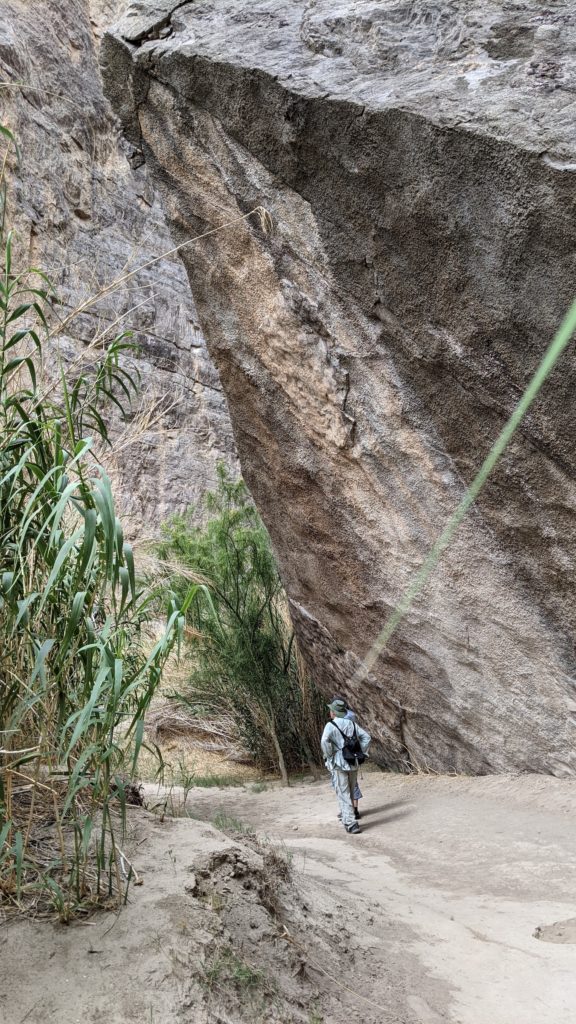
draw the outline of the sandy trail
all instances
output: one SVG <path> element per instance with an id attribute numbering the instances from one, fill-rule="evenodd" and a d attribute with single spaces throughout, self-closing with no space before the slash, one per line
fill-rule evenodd
<path id="1" fill-rule="evenodd" d="M 296 870 L 339 889 L 348 913 L 356 895 L 367 899 L 375 916 L 388 923 L 391 935 L 398 931 L 399 952 L 407 955 L 395 965 L 399 980 L 408 992 L 408 1006 L 423 1024 L 445 1021 L 457 1024 L 574 1024 L 576 1008 L 576 781 L 533 776 L 480 778 L 404 777 L 368 774 L 363 782 L 362 836 L 346 836 L 336 819 L 336 801 L 327 782 L 254 793 L 246 790 L 193 791 L 187 801 L 192 814 L 209 818 L 219 812 L 235 816 L 284 843 L 293 853 Z M 370 979 L 358 977 L 359 992 L 370 992 Z M 533 934 L 541 927 L 541 939 Z"/>
<path id="2" fill-rule="evenodd" d="M 191 790 L 186 800 L 189 817 L 159 818 L 131 809 L 131 854 L 145 884 L 133 890 L 121 915 L 101 914 L 69 926 L 20 919 L 0 930 L 0 1021 L 4 1024 L 234 1024 L 255 1021 L 387 1024 L 575 1024 L 576 995 L 576 781 L 533 776 L 480 778 L 408 777 L 366 773 L 361 836 L 346 836 L 336 817 L 336 801 L 328 782 L 302 783 L 287 790 L 272 786 L 258 793 L 253 787 Z M 297 981 L 289 962 L 287 944 L 268 932 L 261 908 L 245 902 L 242 876 L 222 879 L 222 910 L 240 943 L 249 942 L 249 961 L 281 958 L 290 1011 L 266 1009 L 256 1017 L 246 1005 L 212 1006 L 195 978 L 203 962 L 209 962 L 220 925 L 214 910 L 190 888 L 198 859 L 238 848 L 239 843 L 204 823 L 221 814 L 241 820 L 292 852 L 294 873 L 288 915 L 305 947 L 309 982 Z M 322 993 L 322 1015 L 314 1012 L 314 988 Z M 152 786 L 147 787 L 150 805 L 157 802 Z M 340 916 L 351 936 L 342 935 Z"/>

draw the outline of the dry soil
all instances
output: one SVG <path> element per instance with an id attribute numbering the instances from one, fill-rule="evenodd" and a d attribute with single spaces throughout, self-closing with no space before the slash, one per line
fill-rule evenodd
<path id="1" fill-rule="evenodd" d="M 276 787 L 191 790 L 186 810 L 196 817 L 161 821 L 134 809 L 130 854 L 143 878 L 118 920 L 109 913 L 72 927 L 21 920 L 4 927 L 0 945 L 2 1021 L 8 1024 L 124 1024 L 135 1021 L 147 1024 L 267 1021 L 343 1024 L 353 1018 L 359 1024 L 574 1024 L 576 1012 L 576 782 L 545 777 L 455 778 L 366 774 L 361 836 L 347 836 L 337 820 L 335 799 L 328 782 L 303 783 L 286 790 Z M 206 822 L 220 813 L 251 824 L 265 844 L 224 836 Z M 262 854 L 270 844 L 290 852 L 294 880 L 265 876 Z M 263 971 L 261 981 L 250 990 L 223 964 L 222 951 Z M 149 803 L 158 802 L 149 786 Z"/>

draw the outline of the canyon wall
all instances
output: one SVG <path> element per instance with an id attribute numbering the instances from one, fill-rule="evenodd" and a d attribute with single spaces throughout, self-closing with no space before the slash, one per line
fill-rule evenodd
<path id="1" fill-rule="evenodd" d="M 355 671 L 457 504 L 527 383 L 576 291 L 575 15 L 570 4 L 467 2 L 400 3 L 395 0 L 194 0 L 137 0 L 102 43 L 105 87 L 137 157 L 144 160 L 161 197 L 175 243 L 205 235 L 181 251 L 205 335 L 228 399 L 244 474 L 274 540 L 304 654 L 326 694 L 344 690 L 374 736 L 380 762 L 402 769 L 576 773 L 574 666 L 576 510 L 574 402 L 576 365 L 573 345 L 552 375 L 435 573 L 366 679 Z"/>
<path id="2" fill-rule="evenodd" d="M 120 0 L 32 0 L 0 0 L 0 121 L 13 131 L 20 151 L 19 162 L 9 161 L 8 221 L 15 229 L 19 266 L 40 266 L 50 275 L 63 302 L 59 312 L 64 317 L 100 288 L 173 248 L 163 214 L 143 163 L 126 142 L 120 149 L 118 124 L 103 94 L 97 54 L 103 25 L 119 15 Z M 174 255 L 157 262 L 129 278 L 72 321 L 58 339 L 58 347 L 65 360 L 71 359 L 108 326 L 113 333 L 131 330 L 139 351 L 134 363 L 141 375 L 142 389 L 135 415 L 127 427 L 114 424 L 115 450 L 106 457 L 126 526 L 133 538 L 153 535 L 167 515 L 199 501 L 206 488 L 215 484 L 217 460 L 236 466 L 235 450 L 227 408 L 218 375 L 208 355 L 182 264 Z"/>

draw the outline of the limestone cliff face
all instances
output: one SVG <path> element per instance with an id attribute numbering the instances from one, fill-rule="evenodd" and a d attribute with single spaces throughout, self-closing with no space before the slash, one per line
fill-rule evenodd
<path id="1" fill-rule="evenodd" d="M 102 55 L 107 88 L 131 145 L 145 157 L 177 243 L 235 220 L 182 251 L 196 305 L 229 402 L 244 473 L 274 540 L 303 650 L 325 692 L 345 690 L 375 736 L 383 763 L 475 772 L 515 770 L 576 773 L 574 677 L 575 427 L 576 362 L 573 348 L 558 367 L 441 564 L 367 681 L 350 693 L 350 678 L 461 496 L 526 384 L 574 294 L 576 275 L 575 15 L 571 4 L 468 2 L 399 3 L 394 0 L 208 0 L 182 3 L 139 0 L 106 39 Z M 257 216 L 236 220 L 261 205 L 275 220 L 272 234 Z"/>
<path id="2" fill-rule="evenodd" d="M 120 15 L 120 0 L 0 0 L 0 120 L 14 131 L 22 156 L 10 176 L 10 219 L 15 225 L 21 259 L 49 271 L 64 302 L 63 315 L 105 284 L 173 247 L 171 239 L 145 167 L 129 145 L 120 152 L 117 122 L 103 94 L 97 58 L 102 23 Z M 181 261 L 174 257 L 155 263 L 106 296 L 73 323 L 59 343 L 65 358 L 89 342 L 104 325 L 117 323 L 116 331 L 131 329 L 141 350 L 137 361 L 142 377 L 142 412 L 150 421 L 139 425 L 136 440 L 118 436 L 117 493 L 124 496 L 124 517 L 131 534 L 149 535 L 168 514 L 198 501 L 205 489 L 214 483 L 216 460 L 235 461 L 234 446 L 227 408 L 218 375 L 209 359 Z"/>

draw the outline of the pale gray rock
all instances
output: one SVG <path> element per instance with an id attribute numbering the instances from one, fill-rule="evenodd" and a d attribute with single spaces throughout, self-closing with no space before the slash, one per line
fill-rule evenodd
<path id="1" fill-rule="evenodd" d="M 103 23 L 120 15 L 119 0 L 34 0 L 30 3 L 0 0 L 0 120 L 14 132 L 22 156 L 18 167 L 12 160 L 9 180 L 10 222 L 15 225 L 20 264 L 40 266 L 50 274 L 64 303 L 63 316 L 106 284 L 174 248 L 163 215 L 140 154 L 124 142 L 120 150 L 118 123 L 103 95 L 97 56 Z M 182 263 L 175 255 L 149 265 L 74 320 L 58 342 L 65 359 L 71 359 L 105 327 L 117 323 L 112 334 L 130 329 L 140 350 L 134 362 L 142 376 L 140 409 L 130 429 L 115 425 L 115 452 L 104 460 L 113 473 L 117 498 L 129 532 L 141 539 L 156 533 L 160 523 L 171 513 L 199 502 L 205 490 L 214 485 L 218 459 L 236 466 L 234 444 L 227 408 L 218 375 L 207 353 Z"/>
<path id="2" fill-rule="evenodd" d="M 553 374 L 436 572 L 364 684 L 349 681 L 459 500 L 533 373 L 576 290 L 575 12 L 572 3 L 378 0 L 202 0 L 173 6 L 141 0 L 134 8 L 132 33 L 124 22 L 107 36 L 102 50 L 106 87 L 132 145 L 141 151 L 161 195 L 175 241 L 210 231 L 199 245 L 182 253 L 207 341 L 228 398 L 243 470 L 275 543 L 303 652 L 326 693 L 344 690 L 375 738 L 383 764 L 472 772 L 525 771 L 576 773 L 574 662 L 576 518 L 575 427 L 576 360 L 573 346 Z M 255 207 L 266 207 L 276 228 L 270 231 Z"/>

